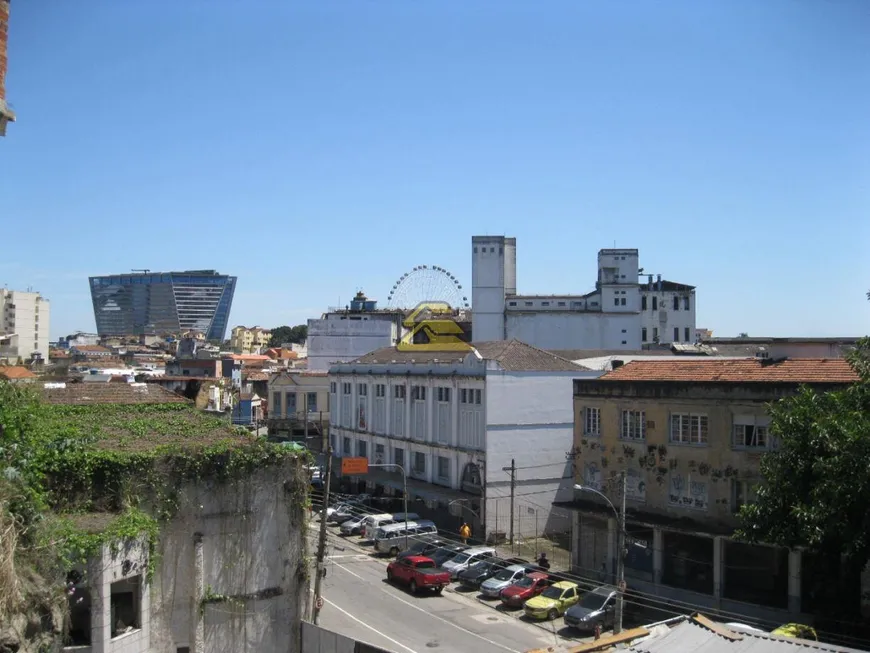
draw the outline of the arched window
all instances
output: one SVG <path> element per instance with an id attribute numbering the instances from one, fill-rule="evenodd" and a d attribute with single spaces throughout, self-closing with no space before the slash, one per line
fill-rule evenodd
<path id="1" fill-rule="evenodd" d="M 474 463 L 467 463 L 463 469 L 461 485 L 461 489 L 466 492 L 477 494 L 482 494 L 482 477 L 480 467 Z"/>

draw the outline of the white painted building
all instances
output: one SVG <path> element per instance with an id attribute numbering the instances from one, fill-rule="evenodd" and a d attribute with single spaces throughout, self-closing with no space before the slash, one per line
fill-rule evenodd
<path id="1" fill-rule="evenodd" d="M 471 509 L 472 519 L 463 511 L 453 511 L 469 520 L 479 538 L 481 524 L 488 536 L 498 533 L 509 535 L 511 473 L 502 469 L 515 462 L 515 536 L 570 529 L 569 519 L 552 508 L 551 502 L 573 496 L 571 463 L 565 458 L 573 443 L 572 378 L 593 378 L 601 375 L 550 353 L 514 340 L 475 343 L 470 351 L 399 351 L 392 346 L 330 368 L 330 438 L 336 457 L 363 456 L 373 465 L 398 464 L 408 471 L 410 498 L 421 497 L 431 509 L 459 503 Z M 383 470 L 371 470 L 366 481 L 397 490 L 402 488 L 402 476 Z"/>
<path id="2" fill-rule="evenodd" d="M 18 359 L 25 361 L 32 358 L 37 352 L 46 363 L 49 358 L 50 303 L 37 292 L 28 292 L 0 289 L 0 360 L 16 363 Z"/>
<path id="3" fill-rule="evenodd" d="M 402 322 L 404 315 L 400 311 L 378 310 L 375 300 L 370 300 L 359 292 L 346 309 L 335 309 L 323 314 L 321 318 L 308 320 L 307 345 L 308 370 L 314 372 L 327 372 L 333 364 L 353 360 L 377 349 L 395 345 L 402 334 Z"/>
<path id="4" fill-rule="evenodd" d="M 646 336 L 651 343 L 654 327 L 661 343 L 672 342 L 676 333 L 679 342 L 694 341 L 694 287 L 666 282 L 650 287 L 639 284 L 639 254 L 637 249 L 603 249 L 599 251 L 597 280 L 593 292 L 581 295 L 526 295 L 517 293 L 516 239 L 502 236 L 473 236 L 472 241 L 472 333 L 474 340 L 484 341 L 517 339 L 545 349 L 561 350 L 580 349 L 594 350 L 615 349 L 639 350 Z M 673 309 L 673 295 L 679 298 L 679 308 Z M 644 306 L 657 306 L 655 313 Z M 687 337 L 685 328 L 691 328 Z"/>

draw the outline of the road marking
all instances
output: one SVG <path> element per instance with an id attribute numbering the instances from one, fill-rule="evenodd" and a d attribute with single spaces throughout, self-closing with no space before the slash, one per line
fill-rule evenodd
<path id="1" fill-rule="evenodd" d="M 411 653 L 417 653 L 417 652 L 394 639 L 354 616 L 333 602 L 323 597 L 323 602 L 337 609 L 346 616 L 392 643 Z"/>
<path id="2" fill-rule="evenodd" d="M 444 618 L 430 612 L 380 587 L 380 591 L 400 602 L 465 633 L 511 653 L 522 653 L 524 652 L 513 649 L 475 633 Z M 361 580 L 366 580 L 361 577 L 340 563 L 334 563 L 336 567 L 340 568 Z"/>

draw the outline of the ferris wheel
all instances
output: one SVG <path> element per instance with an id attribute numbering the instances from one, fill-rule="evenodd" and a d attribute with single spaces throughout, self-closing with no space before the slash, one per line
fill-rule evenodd
<path id="1" fill-rule="evenodd" d="M 402 275 L 393 285 L 388 297 L 387 303 L 390 308 L 405 309 L 411 309 L 426 301 L 442 301 L 446 302 L 455 309 L 469 308 L 468 299 L 464 294 L 463 287 L 452 273 L 440 266 L 420 265 Z"/>

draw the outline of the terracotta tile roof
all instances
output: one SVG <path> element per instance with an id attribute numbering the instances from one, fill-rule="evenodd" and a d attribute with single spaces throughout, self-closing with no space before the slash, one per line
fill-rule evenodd
<path id="1" fill-rule="evenodd" d="M 266 351 L 266 355 L 271 359 L 284 360 L 293 360 L 298 358 L 297 352 L 284 348 L 271 348 Z"/>
<path id="2" fill-rule="evenodd" d="M 84 353 L 92 352 L 93 353 L 103 353 L 112 351 L 109 348 L 98 345 L 75 345 L 70 348 L 79 352 Z"/>
<path id="3" fill-rule="evenodd" d="M 687 360 L 676 358 L 672 360 L 639 360 L 630 362 L 600 377 L 602 381 L 696 382 L 733 383 L 850 383 L 857 381 L 858 377 L 845 359 L 830 359 L 796 358 L 780 360 L 732 359 Z"/>
<path id="4" fill-rule="evenodd" d="M 124 383 L 68 383 L 64 388 L 43 388 L 42 393 L 44 401 L 49 404 L 73 405 L 110 404 L 160 404 L 191 403 L 190 401 L 157 385 L 144 385 Z"/>
<path id="5" fill-rule="evenodd" d="M 270 361 L 269 356 L 263 355 L 259 355 L 249 354 L 245 355 L 241 354 L 234 354 L 229 357 L 233 360 L 238 360 L 243 362 L 266 361 Z"/>
<path id="6" fill-rule="evenodd" d="M 9 380 L 30 379 L 38 376 L 25 367 L 21 366 L 9 366 L 7 367 L 0 367 L 0 376 Z"/>
<path id="7" fill-rule="evenodd" d="M 268 373 L 260 371 L 257 371 L 242 375 L 248 381 L 254 382 L 255 381 L 268 381 L 270 376 Z"/>
<path id="8" fill-rule="evenodd" d="M 367 354 L 347 364 L 387 364 L 391 363 L 406 364 L 410 363 L 425 364 L 429 363 L 462 364 L 475 349 L 482 359 L 496 361 L 505 371 L 581 371 L 587 369 L 557 355 L 516 340 L 472 343 L 469 351 L 431 351 L 425 350 L 401 351 L 393 347 L 386 347 Z"/>
<path id="9" fill-rule="evenodd" d="M 515 339 L 508 341 L 474 342 L 473 346 L 484 359 L 496 361 L 505 371 L 580 371 L 588 369 L 556 354 L 538 348 Z"/>

